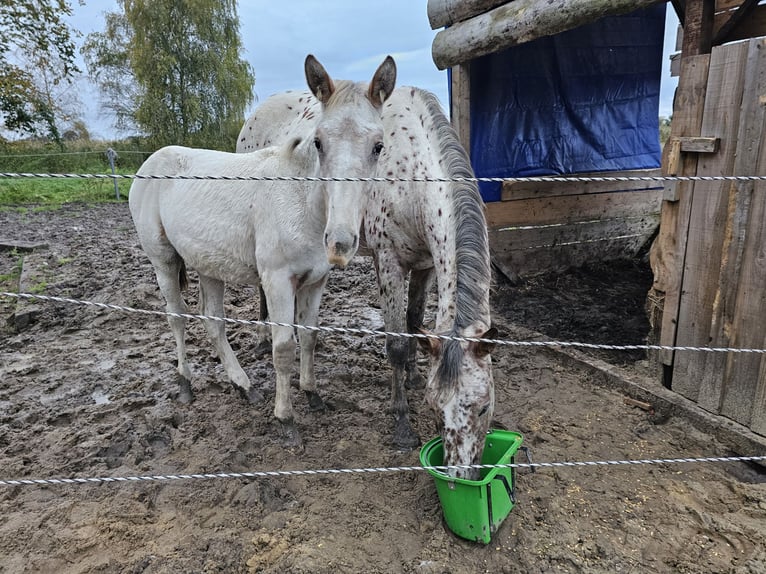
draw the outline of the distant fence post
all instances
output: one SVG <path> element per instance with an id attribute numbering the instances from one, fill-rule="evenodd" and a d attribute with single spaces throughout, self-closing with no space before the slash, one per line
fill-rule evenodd
<path id="1" fill-rule="evenodd" d="M 115 158 L 117 157 L 117 153 L 111 148 L 108 148 L 106 153 L 110 164 L 112 174 L 115 175 L 116 171 L 115 170 Z M 120 196 L 118 185 L 117 178 L 113 178 L 116 199 L 119 200 Z"/>

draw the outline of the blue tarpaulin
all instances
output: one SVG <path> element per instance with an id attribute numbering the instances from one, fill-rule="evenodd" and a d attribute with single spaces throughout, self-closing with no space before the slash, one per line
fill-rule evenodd
<path id="1" fill-rule="evenodd" d="M 540 39 L 471 61 L 471 135 L 470 150 L 473 167 L 478 177 L 517 177 L 652 168 L 659 167 L 661 158 L 658 118 L 665 15 L 665 5 L 661 4 L 628 15 L 609 17 L 557 35 Z M 484 201 L 500 200 L 500 184 L 481 183 Z"/>

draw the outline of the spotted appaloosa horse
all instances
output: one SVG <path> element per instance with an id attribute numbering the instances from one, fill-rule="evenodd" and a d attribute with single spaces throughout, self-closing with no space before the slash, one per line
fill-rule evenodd
<path id="1" fill-rule="evenodd" d="M 490 320 L 489 293 L 491 274 L 487 231 L 482 202 L 475 182 L 430 183 L 396 181 L 357 187 L 359 204 L 366 204 L 363 231 L 374 258 L 386 330 L 394 332 L 418 332 L 423 322 L 426 299 L 435 277 L 438 302 L 435 332 L 443 336 L 491 339 L 497 336 Z M 491 343 L 429 339 L 423 344 L 432 359 L 425 396 L 440 422 L 446 465 L 479 464 L 494 407 L 494 385 L 491 366 Z M 466 155 L 434 95 L 420 88 L 398 87 L 383 105 L 383 145 L 374 175 L 395 178 L 470 178 L 474 175 Z M 366 161 L 369 151 L 351 149 L 343 140 L 365 126 L 336 122 L 333 130 L 326 129 L 334 118 L 321 108 L 309 92 L 291 92 L 274 96 L 262 104 L 270 111 L 266 116 L 257 112 L 242 126 L 237 151 L 246 151 L 289 137 L 291 133 L 315 130 L 319 147 L 329 153 L 360 154 L 352 159 L 353 165 Z M 414 340 L 389 335 L 385 344 L 392 368 L 392 411 L 395 418 L 394 445 L 401 448 L 412 448 L 420 442 L 411 425 L 405 387 L 421 384 L 417 371 Z M 455 476 L 476 479 L 480 473 L 476 468 L 450 471 Z M 322 168 L 324 173 L 342 177 L 358 174 L 362 169 L 346 172 Z M 328 157 L 320 155 L 320 164 Z"/>

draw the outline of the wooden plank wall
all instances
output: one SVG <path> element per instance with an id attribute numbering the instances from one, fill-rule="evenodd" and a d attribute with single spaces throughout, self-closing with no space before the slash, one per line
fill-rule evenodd
<path id="1" fill-rule="evenodd" d="M 671 323 L 674 317 L 666 302 L 662 341 L 679 346 L 714 346 L 763 348 L 766 341 L 766 187 L 763 182 L 695 182 L 690 192 L 681 198 L 680 210 L 688 211 L 688 226 L 678 226 L 677 233 L 686 235 L 681 281 L 672 294 L 678 301 L 674 338 Z M 766 126 L 766 40 L 761 39 L 714 48 L 711 55 L 701 131 L 703 136 L 720 137 L 719 153 L 699 156 L 696 167 L 696 175 L 766 175 L 766 145 L 761 144 Z M 760 354 L 712 353 L 677 351 L 673 360 L 671 388 L 712 412 L 723 415 L 761 434 L 766 434 L 766 361 Z"/>
<path id="2" fill-rule="evenodd" d="M 663 189 L 661 183 L 643 182 L 506 182 L 503 187 L 502 201 L 487 203 L 487 214 L 493 262 L 510 279 L 549 271 L 560 270 L 590 262 L 634 256 L 652 238 L 658 227 Z M 643 170 L 630 172 L 615 172 L 577 175 L 586 176 L 658 176 L 660 170 Z"/>

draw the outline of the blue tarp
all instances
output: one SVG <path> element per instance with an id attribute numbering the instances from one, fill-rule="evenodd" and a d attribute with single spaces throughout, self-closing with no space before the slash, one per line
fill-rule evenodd
<path id="1" fill-rule="evenodd" d="M 659 98 L 666 5 L 662 4 L 626 15 L 604 18 L 591 24 L 550 37 L 543 38 L 471 61 L 471 160 L 478 177 L 516 177 L 655 168 L 660 165 L 661 153 L 658 131 Z M 481 183 L 482 195 L 486 201 L 500 200 L 500 184 Z"/>

